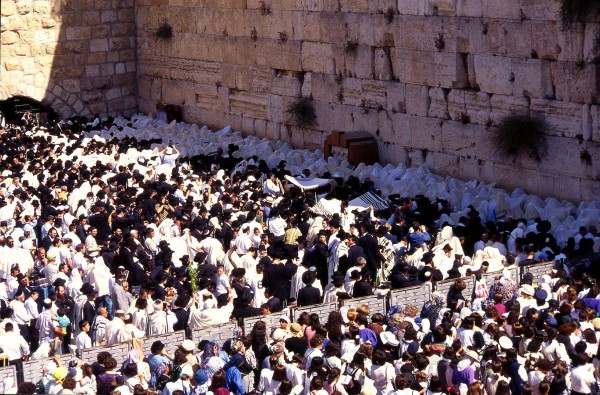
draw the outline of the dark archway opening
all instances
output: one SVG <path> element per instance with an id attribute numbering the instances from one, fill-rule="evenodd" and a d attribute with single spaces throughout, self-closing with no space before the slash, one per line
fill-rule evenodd
<path id="1" fill-rule="evenodd" d="M 35 119 L 43 123 L 50 120 L 55 120 L 59 119 L 59 115 L 50 107 L 46 106 L 36 100 L 26 97 L 20 96 L 16 96 L 0 102 L 0 110 L 4 115 L 7 123 L 16 124 L 20 124 L 22 119 L 25 114 L 30 114 Z"/>

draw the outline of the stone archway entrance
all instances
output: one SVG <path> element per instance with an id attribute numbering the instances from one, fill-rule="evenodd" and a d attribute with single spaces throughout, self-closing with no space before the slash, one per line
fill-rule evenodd
<path id="1" fill-rule="evenodd" d="M 24 96 L 16 96 L 8 99 L 0 101 L 0 110 L 4 115 L 6 122 L 18 124 L 25 113 L 30 113 L 35 117 L 39 119 L 46 120 L 58 119 L 60 117 L 52 107 L 45 105 L 41 102 Z"/>

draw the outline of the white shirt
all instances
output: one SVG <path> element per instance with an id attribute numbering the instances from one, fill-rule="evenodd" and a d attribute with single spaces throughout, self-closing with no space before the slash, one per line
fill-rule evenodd
<path id="1" fill-rule="evenodd" d="M 33 298 L 29 298 L 24 302 L 24 306 L 27 312 L 32 319 L 37 319 L 39 315 L 37 302 L 32 299 Z"/>
<path id="2" fill-rule="evenodd" d="M 13 300 L 10 304 L 10 306 L 13 310 L 13 318 L 18 325 L 29 325 L 31 318 L 27 311 L 23 302 L 17 300 Z"/>
<path id="3" fill-rule="evenodd" d="M 285 235 L 285 231 L 287 224 L 285 220 L 284 221 L 281 217 L 277 217 L 269 220 L 268 230 L 276 237 L 281 237 Z"/>
<path id="4" fill-rule="evenodd" d="M 571 372 L 571 382 L 572 386 L 570 390 L 586 394 L 591 392 L 591 385 L 595 382 L 593 365 L 589 364 L 574 367 Z"/>
<path id="5" fill-rule="evenodd" d="M 21 359 L 24 355 L 29 355 L 29 347 L 26 341 L 20 334 L 15 332 L 16 328 L 13 328 L 13 331 L 5 332 L 0 338 L 0 347 L 3 352 L 7 354 L 9 361 Z"/>
<path id="6" fill-rule="evenodd" d="M 85 332 L 81 332 L 76 338 L 77 355 L 80 356 L 83 349 L 91 348 L 92 346 L 92 342 L 90 336 Z"/>

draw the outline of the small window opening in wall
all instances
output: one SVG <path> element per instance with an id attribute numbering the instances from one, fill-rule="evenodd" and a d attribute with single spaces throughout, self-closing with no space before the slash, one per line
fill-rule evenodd
<path id="1" fill-rule="evenodd" d="M 59 119 L 58 114 L 50 107 L 44 105 L 38 101 L 27 97 L 20 96 L 16 96 L 0 102 L 0 110 L 4 116 L 6 123 L 21 124 L 23 117 L 30 117 L 34 120 L 44 124 L 46 120 L 55 120 Z"/>

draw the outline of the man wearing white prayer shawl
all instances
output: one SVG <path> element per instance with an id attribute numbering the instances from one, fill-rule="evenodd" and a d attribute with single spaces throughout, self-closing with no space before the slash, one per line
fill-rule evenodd
<path id="1" fill-rule="evenodd" d="M 118 343 L 118 335 L 119 331 L 125 324 L 122 318 L 126 312 L 121 311 L 117 311 L 114 318 L 110 322 L 106 324 L 105 331 L 106 345 L 112 345 Z"/>
<path id="2" fill-rule="evenodd" d="M 228 323 L 233 310 L 233 298 L 229 298 L 228 303 L 224 306 L 218 309 L 217 306 L 216 299 L 209 294 L 207 299 L 202 302 L 199 302 L 200 307 L 196 307 L 197 302 L 194 302 L 190 308 L 190 315 L 188 321 L 188 325 L 192 330 L 205 328 L 217 325 Z"/>
<path id="3" fill-rule="evenodd" d="M 145 333 L 144 331 L 138 329 L 133 323 L 133 318 L 131 314 L 125 314 L 123 320 L 125 325 L 120 328 L 117 332 L 117 339 L 119 343 L 131 341 L 133 338 L 140 339 L 144 337 Z"/>
<path id="4" fill-rule="evenodd" d="M 154 313 L 150 315 L 149 320 L 149 335 L 153 335 L 164 334 L 173 332 L 173 326 L 177 321 L 177 317 L 170 311 L 164 311 L 164 306 L 162 301 L 156 300 L 154 303 Z"/>
<path id="5" fill-rule="evenodd" d="M 328 278 L 330 279 L 334 272 L 338 270 L 340 258 L 348 258 L 348 247 L 345 241 L 340 239 L 336 237 L 334 242 L 329 250 L 330 254 L 328 258 Z M 343 239 L 347 238 L 344 234 Z"/>

